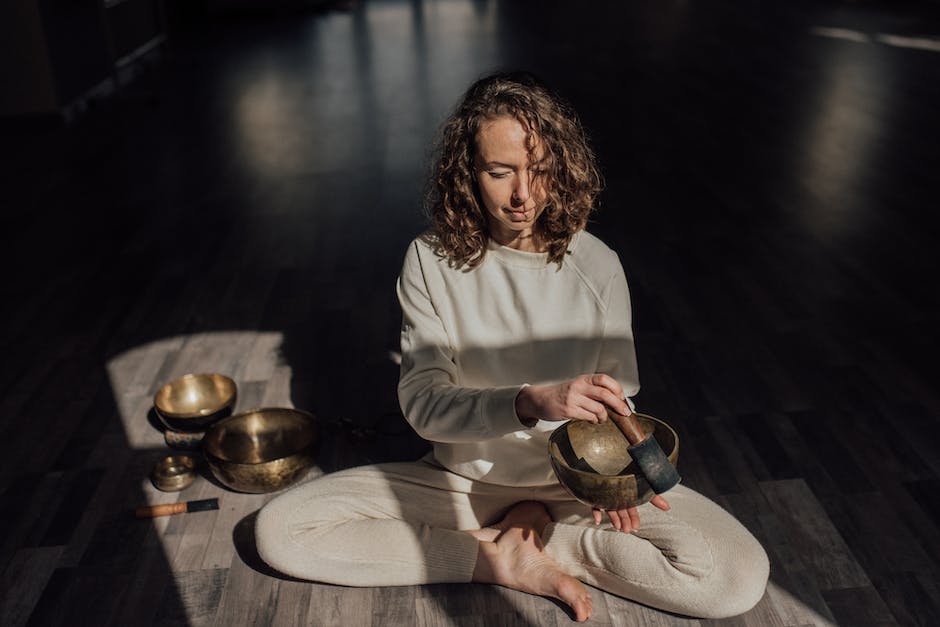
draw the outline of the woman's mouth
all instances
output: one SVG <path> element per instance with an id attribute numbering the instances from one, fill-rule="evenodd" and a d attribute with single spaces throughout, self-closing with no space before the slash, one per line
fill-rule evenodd
<path id="1" fill-rule="evenodd" d="M 513 209 L 507 209 L 510 219 L 515 222 L 520 221 L 518 222 L 530 220 L 534 212 L 535 211 L 531 209 L 527 210 L 523 209 L 519 210 Z"/>

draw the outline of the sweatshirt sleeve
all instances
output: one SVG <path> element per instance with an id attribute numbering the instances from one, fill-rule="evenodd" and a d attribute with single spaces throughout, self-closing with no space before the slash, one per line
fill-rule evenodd
<path id="1" fill-rule="evenodd" d="M 402 311 L 401 344 L 402 358 L 398 390 L 399 400 L 404 416 L 421 437 L 434 442 L 469 442 L 493 439 L 525 428 L 515 413 L 515 399 L 522 386 L 509 386 L 483 389 L 461 387 L 450 333 L 434 303 L 428 283 L 428 273 L 435 270 L 422 267 L 429 260 L 420 256 L 417 241 L 409 247 L 397 285 L 397 292 Z"/>
<path id="2" fill-rule="evenodd" d="M 616 254 L 611 252 L 615 271 L 609 282 L 606 292 L 607 309 L 605 321 L 604 335 L 598 367 L 598 371 L 609 375 L 621 383 L 627 401 L 632 408 L 633 404 L 630 398 L 636 395 L 640 388 L 637 363 L 632 326 L 632 316 L 630 295 L 624 271 Z"/>

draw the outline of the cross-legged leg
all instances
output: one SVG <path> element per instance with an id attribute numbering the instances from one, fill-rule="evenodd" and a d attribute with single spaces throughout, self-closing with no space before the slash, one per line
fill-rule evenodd
<path id="1" fill-rule="evenodd" d="M 428 463 L 417 462 L 359 467 L 320 477 L 277 496 L 259 512 L 256 535 L 260 555 L 270 565 L 286 574 L 305 579 L 351 586 L 413 585 L 425 583 L 470 581 L 478 552 L 478 539 L 459 530 L 481 528 L 488 520 L 500 517 L 511 504 L 471 494 L 473 482 Z"/>
<path id="2" fill-rule="evenodd" d="M 580 581 L 564 572 L 544 551 L 539 535 L 551 520 L 543 505 L 524 500 L 537 489 L 499 486 L 471 481 L 426 462 L 407 464 L 389 464 L 356 468 L 318 478 L 276 497 L 259 512 L 256 531 L 259 554 L 269 564 L 284 573 L 304 579 L 354 586 L 379 586 L 474 581 L 497 584 L 535 594 L 554 597 L 570 605 L 579 621 L 590 617 L 590 593 Z"/>
<path id="3" fill-rule="evenodd" d="M 258 513 L 257 539 L 260 556 L 274 568 L 298 578 L 354 586 L 412 585 L 441 582 L 488 582 L 559 599 L 570 605 L 580 621 L 591 615 L 590 593 L 578 580 L 657 608 L 700 617 L 729 617 L 748 610 L 762 597 L 768 574 L 766 553 L 748 531 L 717 504 L 680 485 L 669 493 L 670 512 L 643 505 L 641 529 L 631 535 L 614 530 L 610 525 L 594 526 L 588 508 L 570 499 L 559 486 L 525 488 L 498 486 L 472 481 L 426 462 L 355 468 L 316 479 L 276 497 Z"/>
<path id="4" fill-rule="evenodd" d="M 755 605 L 763 596 L 769 573 L 769 562 L 761 545 L 741 523 L 715 503 L 688 488 L 679 485 L 667 494 L 671 510 L 665 513 L 650 505 L 640 506 L 641 527 L 633 533 L 622 533 L 606 523 L 596 527 L 587 508 L 562 494 L 542 496 L 555 522 L 545 528 L 543 538 L 547 552 L 569 573 L 590 584 L 617 595 L 668 611 L 699 617 L 715 618 L 732 616 L 745 612 Z"/>

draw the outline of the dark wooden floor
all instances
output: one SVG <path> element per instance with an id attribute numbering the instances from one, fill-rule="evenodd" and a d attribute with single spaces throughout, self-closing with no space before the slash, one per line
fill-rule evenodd
<path id="1" fill-rule="evenodd" d="M 151 395 L 164 381 L 188 371 L 223 370 L 240 384 L 239 407 L 292 404 L 317 413 L 329 429 L 318 472 L 373 461 L 414 458 L 425 449 L 402 424 L 395 397 L 398 315 L 393 286 L 405 246 L 424 224 L 419 210 L 427 148 L 440 121 L 468 83 L 488 69 L 525 68 L 540 73 L 573 101 L 595 141 L 608 184 L 592 229 L 620 252 L 632 285 L 642 384 L 639 407 L 673 423 L 681 433 L 683 480 L 733 511 L 763 541 L 773 561 L 765 599 L 748 615 L 729 621 L 688 621 L 597 592 L 597 624 L 940 625 L 940 434 L 938 244 L 940 240 L 940 11 L 935 3 L 538 2 L 534 1 L 363 2 L 347 12 L 283 11 L 204 23 L 176 38 L 166 56 L 139 76 L 118 98 L 95 104 L 71 126 L 56 128 L 3 121 L 3 308 L 0 370 L 0 625 L 394 625 L 567 625 L 567 613 L 550 601 L 481 585 L 351 590 L 287 580 L 260 564 L 251 543 L 253 514 L 268 497 L 234 494 L 203 478 L 179 495 L 157 493 L 146 481 L 151 465 L 167 448 L 148 417 Z M 145 523 L 128 517 L 135 504 L 219 496 L 221 510 Z"/>

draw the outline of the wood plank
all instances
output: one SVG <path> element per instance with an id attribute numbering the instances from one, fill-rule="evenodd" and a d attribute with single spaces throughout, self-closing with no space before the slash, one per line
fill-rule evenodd
<path id="1" fill-rule="evenodd" d="M 760 486 L 776 516 L 781 520 L 787 540 L 801 554 L 803 563 L 812 575 L 821 591 L 869 586 L 870 582 L 864 571 L 859 565 L 839 533 L 814 495 L 802 480 L 762 481 Z"/>
<path id="2" fill-rule="evenodd" d="M 179 543 L 175 552 L 170 558 L 171 567 L 175 573 L 202 569 L 208 545 L 219 516 L 218 510 L 178 514 L 169 521 L 165 535 L 179 535 Z M 219 488 L 211 482 L 201 477 L 183 493 L 178 496 L 179 500 L 198 500 L 217 497 L 221 507 L 225 501 L 225 496 L 219 494 Z M 220 566 L 227 569 L 229 563 Z"/>
<path id="3" fill-rule="evenodd" d="M 282 365 L 275 368 L 271 376 L 266 382 L 264 393 L 261 403 L 263 407 L 293 407 L 291 370 L 289 366 Z"/>
<path id="4" fill-rule="evenodd" d="M 315 583 L 309 583 L 309 603 L 307 614 L 314 624 L 326 626 L 347 624 L 358 625 L 373 625 L 373 614 L 375 609 L 374 598 L 377 589 L 346 587 Z"/>
<path id="5" fill-rule="evenodd" d="M 280 580 L 273 577 L 262 577 L 242 561 L 237 559 L 232 562 L 212 624 L 218 627 L 223 627 L 236 624 L 250 626 L 270 625 L 277 610 L 278 604 L 277 599 Z"/>
<path id="6" fill-rule="evenodd" d="M 652 627 L 692 627 L 703 624 L 701 620 L 660 611 L 632 601 L 608 595 L 607 602 L 610 624 L 614 627 L 629 627 L 635 625 L 648 625 Z"/>
<path id="7" fill-rule="evenodd" d="M 717 502 L 738 519 L 758 540 L 766 550 L 771 564 L 771 577 L 764 597 L 751 611 L 735 619 L 739 624 L 754 625 L 768 624 L 795 625 L 807 623 L 834 624 L 817 584 L 788 540 L 784 525 L 760 490 L 756 490 L 737 495 L 726 495 L 719 498 Z"/>
<path id="8" fill-rule="evenodd" d="M 903 625 L 931 625 L 940 621 L 940 586 L 937 575 L 913 573 L 895 573 L 888 577 L 874 577 L 873 582 L 876 589 L 897 621 Z"/>
<path id="9" fill-rule="evenodd" d="M 761 472 L 755 472 L 759 477 L 763 475 L 763 470 L 766 469 L 766 476 L 774 480 L 795 478 L 800 476 L 795 465 L 778 439 L 774 436 L 774 431 L 765 427 L 773 420 L 765 415 L 747 414 L 734 417 L 725 421 L 736 435 L 738 440 L 745 438 L 750 445 L 747 450 L 753 450 L 761 462 L 751 459 L 752 467 L 761 467 Z"/>
<path id="10" fill-rule="evenodd" d="M 869 586 L 855 588 L 833 589 L 822 592 L 829 606 L 840 624 L 866 626 L 891 626 L 898 625 L 898 623 L 874 588 Z"/>
<path id="11" fill-rule="evenodd" d="M 72 568 L 61 569 L 57 568 L 52 573 L 42 590 L 38 600 L 33 606 L 26 625 L 31 626 L 59 625 L 64 623 L 70 614 L 68 605 L 76 569 Z"/>
<path id="12" fill-rule="evenodd" d="M 780 624 L 788 626 L 812 625 L 818 627 L 835 627 L 836 623 L 831 611 L 818 590 L 813 590 L 813 599 L 811 603 L 805 602 L 806 596 L 807 584 L 804 580 L 799 588 L 793 584 L 795 578 L 789 577 L 781 578 L 779 574 L 772 572 L 772 579 L 768 585 L 767 593 L 763 602 L 769 603 L 773 608 L 773 612 Z"/>
<path id="13" fill-rule="evenodd" d="M 719 454 L 727 463 L 724 468 L 719 467 L 713 468 L 713 474 L 724 472 L 734 477 L 734 481 L 745 491 L 757 484 L 759 477 L 768 478 L 770 474 L 763 465 L 757 453 L 746 439 L 741 439 L 728 424 L 719 417 L 710 417 L 706 419 L 707 426 L 713 437 L 713 442 L 716 446 L 716 459 Z"/>
<path id="14" fill-rule="evenodd" d="M 785 537 L 779 523 L 774 516 L 771 521 L 765 518 L 764 527 L 767 539 L 764 546 L 771 561 L 771 576 L 765 597 L 773 606 L 781 621 L 787 625 L 811 624 L 816 625 L 836 625 L 835 620 L 819 588 L 819 584 L 810 569 L 806 567 L 798 551 L 784 540 L 779 539 Z"/>
<path id="15" fill-rule="evenodd" d="M 48 487 L 37 495 L 38 490 L 43 486 L 48 484 L 48 478 L 38 473 L 23 473 L 15 476 L 9 487 L 0 496 L 0 568 L 4 568 L 21 545 L 28 528 L 28 523 L 32 522 L 38 514 L 40 507 L 35 501 L 43 493 L 49 493 Z"/>
<path id="16" fill-rule="evenodd" d="M 215 518 L 213 527 L 206 543 L 201 565 L 201 569 L 228 568 L 235 554 L 235 547 L 233 543 L 233 531 L 240 522 L 257 510 L 270 499 L 270 495 L 260 494 L 245 494 L 228 491 L 219 495 L 219 512 Z"/>
<path id="17" fill-rule="evenodd" d="M 0 624 L 10 627 L 17 627 L 26 624 L 36 604 L 54 571 L 62 550 L 62 546 L 41 546 L 41 547 L 21 549 L 16 552 L 4 571 L 0 580 Z"/>
<path id="18" fill-rule="evenodd" d="M 400 624 L 414 619 L 418 586 L 399 586 L 397 587 L 381 587 L 373 589 L 371 624 L 376 626 L 385 625 Z"/>
<path id="19" fill-rule="evenodd" d="M 858 534 L 847 538 L 853 554 L 867 572 L 884 574 L 895 573 L 912 573 L 931 574 L 937 571 L 938 562 L 926 553 L 922 544 L 908 534 L 892 530 L 903 530 L 908 523 L 898 508 L 894 507 L 893 500 L 889 495 L 878 493 L 856 495 L 847 502 L 847 508 L 857 523 Z M 885 502 L 892 502 L 892 507 L 885 507 Z"/>
<path id="20" fill-rule="evenodd" d="M 895 436 L 885 443 L 891 450 L 904 480 L 914 480 L 935 477 L 940 473 L 940 434 L 935 427 L 937 414 L 929 412 L 925 406 L 916 402 L 887 402 L 877 411 L 872 422 L 885 422 L 891 425 Z"/>
<path id="21" fill-rule="evenodd" d="M 282 362 L 281 349 L 284 339 L 282 333 L 276 332 L 258 332 L 256 336 L 246 358 L 235 375 L 240 382 L 262 382 L 267 381 L 273 377 L 275 369 Z"/>
<path id="22" fill-rule="evenodd" d="M 52 466 L 53 470 L 59 471 L 72 470 L 80 467 L 87 462 L 98 441 L 107 430 L 116 416 L 116 410 L 115 401 L 110 386 L 106 383 L 102 383 L 97 389 L 93 397 L 78 418 L 77 423 Z"/>
<path id="23" fill-rule="evenodd" d="M 110 619 L 111 624 L 133 624 L 148 625 L 153 623 L 158 613 L 167 612 L 174 613 L 168 608 L 178 608 L 182 607 L 178 591 L 174 584 L 164 547 L 157 537 L 155 530 L 151 530 L 144 544 L 138 551 L 138 558 L 132 575 L 123 578 L 127 580 L 125 592 L 115 606 Z M 183 613 L 177 609 L 176 614 Z"/>
<path id="24" fill-rule="evenodd" d="M 312 613 L 311 603 L 312 589 L 313 584 L 303 581 L 281 580 L 278 586 L 278 599 L 271 625 L 315 625 L 320 624 L 317 613 Z"/>
<path id="25" fill-rule="evenodd" d="M 154 617 L 154 624 L 159 625 L 175 624 L 199 627 L 212 624 L 219 605 L 228 575 L 228 569 L 207 569 L 174 573 L 168 589 L 156 610 Z"/>
<path id="26" fill-rule="evenodd" d="M 39 546 L 45 546 L 66 545 L 71 543 L 72 536 L 84 515 L 87 507 L 93 496 L 98 490 L 106 471 L 101 468 L 92 468 L 75 472 L 64 487 L 64 495 L 44 532 L 42 538 L 39 542 Z"/>
<path id="27" fill-rule="evenodd" d="M 117 435 L 110 438 L 101 438 L 97 444 L 98 456 L 91 456 L 88 461 L 91 467 L 107 468 L 96 490 L 85 503 L 84 510 L 72 533 L 69 541 L 62 554 L 59 565 L 63 569 L 77 566 L 96 532 L 97 526 L 113 509 L 112 499 L 126 476 L 127 466 L 131 454 L 119 443 L 123 443 L 123 436 Z"/>

